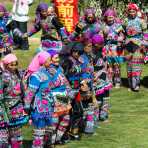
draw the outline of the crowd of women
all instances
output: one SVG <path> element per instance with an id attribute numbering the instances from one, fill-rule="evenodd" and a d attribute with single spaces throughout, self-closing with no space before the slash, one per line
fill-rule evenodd
<path id="1" fill-rule="evenodd" d="M 122 62 L 127 62 L 127 74 L 129 85 L 129 91 L 139 91 L 140 85 L 141 65 L 147 62 L 148 58 L 147 48 L 148 44 L 147 23 L 145 19 L 138 15 L 139 9 L 137 5 L 133 3 L 128 4 L 126 11 L 126 19 L 122 20 L 118 18 L 115 9 L 109 8 L 104 11 L 100 19 L 95 16 L 95 9 L 89 8 L 84 11 L 84 16 L 80 20 L 76 26 L 74 32 L 68 33 L 63 25 L 59 21 L 54 9 L 54 5 L 49 7 L 46 3 L 41 3 L 37 6 L 36 13 L 36 17 L 34 25 L 28 33 L 23 33 L 17 28 L 13 28 L 13 22 L 9 23 L 10 15 L 6 10 L 4 6 L 0 4 L 0 50 L 1 54 L 0 87 L 0 148 L 6 148 L 8 147 L 17 148 L 23 147 L 22 126 L 30 121 L 33 127 L 33 139 L 32 148 L 54 147 L 55 144 L 62 144 L 70 140 L 80 140 L 82 133 L 93 135 L 100 121 L 107 121 L 109 116 L 109 95 L 112 87 L 119 89 L 122 84 L 120 66 Z M 21 72 L 17 67 L 19 62 L 13 51 L 13 34 L 24 39 L 31 36 L 42 29 L 41 44 L 37 53 L 32 60 L 25 72 Z"/>

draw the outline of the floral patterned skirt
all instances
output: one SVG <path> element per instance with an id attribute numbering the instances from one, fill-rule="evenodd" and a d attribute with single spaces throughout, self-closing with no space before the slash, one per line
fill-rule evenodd
<path id="1" fill-rule="evenodd" d="M 14 99 L 12 101 L 12 98 L 10 102 L 10 100 L 8 101 L 9 100 L 5 101 L 4 105 L 5 103 L 5 111 L 6 115 L 7 119 L 6 117 L 8 124 L 8 126 L 11 127 L 15 126 L 19 126 L 23 125 L 28 122 L 29 118 L 28 116 L 24 114 L 24 108 L 22 102 L 20 100 Z"/>

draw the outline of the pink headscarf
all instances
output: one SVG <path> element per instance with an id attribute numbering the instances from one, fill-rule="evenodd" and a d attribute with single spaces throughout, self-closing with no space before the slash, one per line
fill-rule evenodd
<path id="1" fill-rule="evenodd" d="M 89 16 L 87 15 L 91 14 L 95 15 L 95 8 L 91 7 L 89 7 L 85 9 L 84 14 L 85 16 Z"/>
<path id="2" fill-rule="evenodd" d="M 9 15 L 9 14 L 4 5 L 2 4 L 0 4 L 0 12 L 4 12 L 4 17 L 8 17 Z"/>
<path id="3" fill-rule="evenodd" d="M 145 33 L 143 37 L 143 39 L 142 44 L 147 47 L 148 47 L 148 33 Z"/>
<path id="4" fill-rule="evenodd" d="M 127 7 L 128 10 L 132 10 L 139 11 L 139 7 L 134 3 L 129 3 Z"/>
<path id="5" fill-rule="evenodd" d="M 92 42 L 93 44 L 97 44 L 102 45 L 104 43 L 104 39 L 103 36 L 99 35 L 100 34 L 95 34 L 92 38 Z"/>
<path id="6" fill-rule="evenodd" d="M 145 40 L 148 40 L 148 33 L 145 33 L 143 37 Z"/>
<path id="7" fill-rule="evenodd" d="M 104 17 L 111 16 L 117 17 L 116 11 L 110 8 L 106 10 L 104 14 Z"/>
<path id="8" fill-rule="evenodd" d="M 9 54 L 5 56 L 2 60 L 3 64 L 9 64 L 13 62 L 18 61 L 17 57 L 13 54 Z"/>
<path id="9" fill-rule="evenodd" d="M 28 71 L 32 72 L 36 72 L 40 67 L 41 65 L 45 63 L 48 58 L 51 57 L 49 53 L 45 51 L 42 51 L 38 53 L 33 59 L 28 68 Z"/>

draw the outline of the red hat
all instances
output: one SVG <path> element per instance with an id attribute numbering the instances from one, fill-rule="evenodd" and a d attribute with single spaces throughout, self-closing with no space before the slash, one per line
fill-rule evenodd
<path id="1" fill-rule="evenodd" d="M 129 3 L 127 7 L 128 10 L 132 10 L 139 11 L 139 7 L 134 3 Z"/>

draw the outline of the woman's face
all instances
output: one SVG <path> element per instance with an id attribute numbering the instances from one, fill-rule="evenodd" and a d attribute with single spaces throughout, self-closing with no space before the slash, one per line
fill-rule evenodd
<path id="1" fill-rule="evenodd" d="M 0 11 L 0 17 L 3 17 L 4 16 L 4 12 L 2 11 Z"/>
<path id="2" fill-rule="evenodd" d="M 47 17 L 48 13 L 48 11 L 46 10 L 42 10 L 41 13 L 42 18 L 43 17 Z"/>
<path id="3" fill-rule="evenodd" d="M 94 15 L 93 14 L 89 14 L 87 15 L 87 19 L 89 22 L 93 22 L 94 18 Z"/>
<path id="4" fill-rule="evenodd" d="M 13 61 L 15 62 L 12 62 L 8 64 L 6 65 L 8 66 L 6 66 L 9 71 L 14 72 L 17 70 L 18 66 L 18 62 L 17 61 Z"/>
<path id="5" fill-rule="evenodd" d="M 129 10 L 129 15 L 131 18 L 135 18 L 137 14 L 136 10 L 131 10 L 133 9 Z"/>
<path id="6" fill-rule="evenodd" d="M 57 54 L 53 56 L 52 59 L 52 63 L 55 65 L 59 65 L 59 60 L 60 62 L 59 55 Z"/>
<path id="7" fill-rule="evenodd" d="M 72 57 L 75 57 L 73 58 L 78 59 L 80 56 L 78 52 L 77 51 L 73 51 L 72 53 Z"/>
<path id="8" fill-rule="evenodd" d="M 80 90 L 81 88 L 81 91 L 85 92 L 89 91 L 89 89 L 88 85 L 86 81 L 85 80 L 82 84 L 81 82 Z"/>
<path id="9" fill-rule="evenodd" d="M 51 62 L 51 57 L 49 57 L 45 62 L 43 65 L 47 68 L 50 66 Z"/>
<path id="10" fill-rule="evenodd" d="M 92 43 L 89 43 L 85 45 L 84 50 L 86 53 L 90 53 L 92 50 Z"/>
<path id="11" fill-rule="evenodd" d="M 111 24 L 114 22 L 115 17 L 113 16 L 107 16 L 107 21 L 110 25 Z"/>

